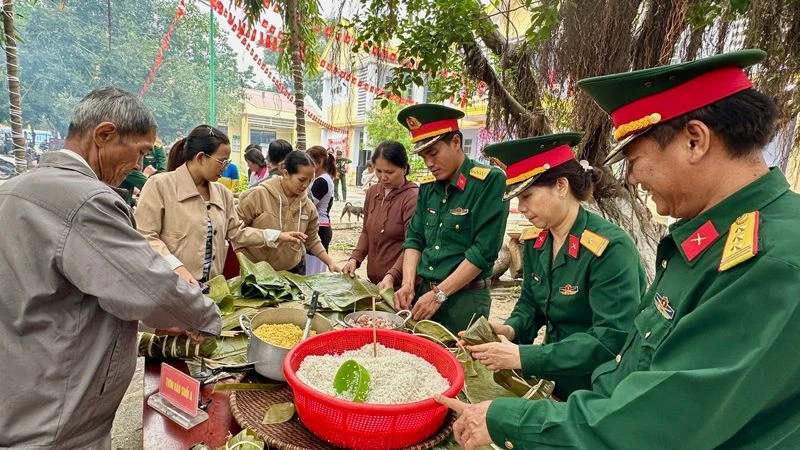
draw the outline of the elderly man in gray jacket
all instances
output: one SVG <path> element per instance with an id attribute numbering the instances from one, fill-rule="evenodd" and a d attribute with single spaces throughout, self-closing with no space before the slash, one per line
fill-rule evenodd
<path id="1" fill-rule="evenodd" d="M 133 170 L 140 169 L 142 156 L 152 148 L 156 137 L 156 120 L 139 99 L 129 93 L 111 87 L 91 92 L 73 111 L 64 150 L 43 155 L 39 167 L 0 186 L 0 377 L 0 447 L 63 449 L 109 448 L 112 420 L 135 370 L 137 321 L 158 329 L 179 328 L 197 334 L 220 334 L 219 310 L 194 287 L 179 278 L 136 230 L 131 212 L 120 193 L 114 189 Z"/>

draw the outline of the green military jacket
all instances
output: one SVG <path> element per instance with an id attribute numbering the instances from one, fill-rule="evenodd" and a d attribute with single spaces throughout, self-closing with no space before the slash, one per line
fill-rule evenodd
<path id="1" fill-rule="evenodd" d="M 159 145 L 155 145 L 151 151 L 144 156 L 143 161 L 142 169 L 143 169 L 150 165 L 154 167 L 158 173 L 166 171 L 166 153 L 163 147 Z"/>
<path id="2" fill-rule="evenodd" d="M 509 208 L 508 202 L 502 202 L 505 185 L 505 177 L 501 169 L 480 165 L 466 156 L 452 183 L 438 182 L 432 176 L 422 180 L 416 210 L 410 222 L 403 248 L 419 250 L 422 254 L 417 270 L 417 275 L 428 281 L 439 282 L 448 277 L 465 258 L 481 270 L 480 279 L 489 278 L 503 240 Z"/>
<path id="3" fill-rule="evenodd" d="M 783 174 L 776 168 L 696 218 L 676 223 L 658 245 L 656 279 L 643 297 L 639 313 L 619 356 L 594 370 L 592 391 L 577 391 L 564 403 L 515 399 L 493 400 L 487 415 L 487 425 L 493 441 L 508 448 L 548 448 L 552 447 L 633 449 L 652 448 L 800 448 L 800 358 L 796 355 L 800 332 L 800 196 L 791 192 Z"/>
<path id="4" fill-rule="evenodd" d="M 523 374 L 527 377 L 535 376 L 556 381 L 556 395 L 563 400 L 576 389 L 590 389 L 590 375 L 600 364 L 611 359 L 618 353 L 625 341 L 646 285 L 645 272 L 634 244 L 628 235 L 618 226 L 597 215 L 581 208 L 566 240 L 553 260 L 553 240 L 548 231 L 542 231 L 536 239 L 526 240 L 524 246 L 524 277 L 522 287 L 522 294 L 507 322 L 515 331 L 520 350 Z M 542 325 L 546 325 L 545 345 L 531 345 Z"/>

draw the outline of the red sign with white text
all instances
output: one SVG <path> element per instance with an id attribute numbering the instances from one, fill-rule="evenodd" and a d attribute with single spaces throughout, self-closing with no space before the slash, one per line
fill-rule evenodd
<path id="1" fill-rule="evenodd" d="M 174 405 L 193 417 L 197 415 L 198 409 L 198 401 L 200 386 L 200 381 L 184 373 L 165 363 L 162 363 L 161 370 L 161 376 L 159 393 Z"/>

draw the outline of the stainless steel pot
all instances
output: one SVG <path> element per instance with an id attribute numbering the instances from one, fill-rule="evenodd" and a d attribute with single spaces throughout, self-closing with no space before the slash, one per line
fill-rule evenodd
<path id="1" fill-rule="evenodd" d="M 282 369 L 283 361 L 290 350 L 267 343 L 253 334 L 253 330 L 264 324 L 294 324 L 303 329 L 307 319 L 305 310 L 285 308 L 273 308 L 261 312 L 256 315 L 245 326 L 245 315 L 240 316 L 240 325 L 249 338 L 247 357 L 249 362 L 254 364 L 255 371 L 261 375 L 274 380 L 285 381 Z M 310 327 L 319 334 L 324 332 L 333 330 L 333 326 L 326 318 L 316 313 Z"/>
<path id="2" fill-rule="evenodd" d="M 376 316 L 392 322 L 396 326 L 391 330 L 400 331 L 404 331 L 406 322 L 413 316 L 410 310 L 402 310 L 395 313 L 380 311 L 376 311 L 374 314 Z M 372 311 L 357 311 L 346 315 L 343 322 L 343 325 L 349 328 L 359 328 L 349 324 L 350 320 L 356 321 L 360 317 L 364 315 L 373 315 Z M 407 317 L 403 317 L 404 313 Z"/>

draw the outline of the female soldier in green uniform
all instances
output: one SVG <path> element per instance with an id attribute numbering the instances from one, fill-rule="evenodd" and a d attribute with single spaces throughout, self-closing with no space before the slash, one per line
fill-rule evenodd
<path id="1" fill-rule="evenodd" d="M 615 356 L 623 345 L 645 285 L 645 276 L 639 255 L 631 239 L 620 227 L 583 208 L 580 203 L 589 199 L 600 174 L 585 161 L 577 162 L 570 147 L 579 144 L 582 135 L 578 133 L 563 133 L 494 144 L 485 148 L 483 153 L 507 166 L 507 190 L 504 201 L 519 196 L 519 209 L 535 227 L 524 232 L 524 278 L 521 297 L 505 324 L 492 323 L 494 330 L 501 338 L 501 342 L 467 347 L 476 359 L 491 369 L 521 369 L 525 377 L 535 376 L 555 380 L 555 396 L 564 399 L 574 391 L 590 388 L 590 375 L 597 366 Z M 545 345 L 532 345 L 541 326 L 546 326 Z"/>

